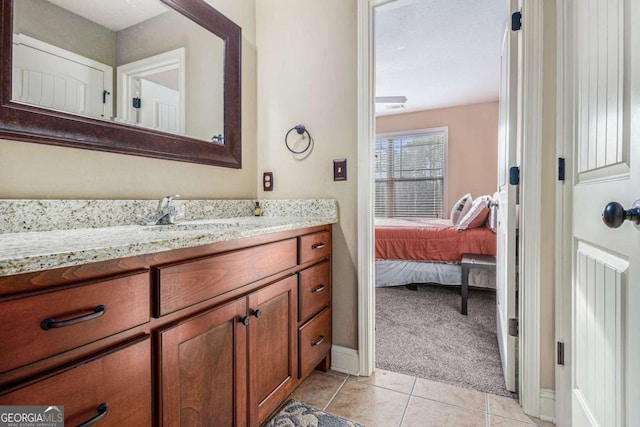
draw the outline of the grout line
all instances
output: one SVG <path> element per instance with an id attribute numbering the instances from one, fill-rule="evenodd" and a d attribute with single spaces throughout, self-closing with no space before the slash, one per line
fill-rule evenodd
<path id="1" fill-rule="evenodd" d="M 322 408 L 325 412 L 327 408 L 337 395 L 346 383 L 349 378 L 352 375 L 347 375 L 343 380 L 343 381 L 336 391 L 332 396 L 327 403 L 327 404 Z"/>
<path id="2" fill-rule="evenodd" d="M 414 382 L 410 392 L 409 397 L 401 418 L 400 422 L 399 427 L 401 427 L 404 421 L 406 414 L 408 410 L 408 407 L 412 399 L 414 390 L 415 390 L 415 385 L 416 387 L 418 377 L 414 377 Z"/>
<path id="3" fill-rule="evenodd" d="M 491 427 L 491 416 L 489 413 L 489 397 L 487 393 L 483 393 L 485 394 L 485 413 L 486 427 Z"/>

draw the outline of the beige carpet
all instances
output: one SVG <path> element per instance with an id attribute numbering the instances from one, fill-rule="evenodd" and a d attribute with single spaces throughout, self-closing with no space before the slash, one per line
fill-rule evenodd
<path id="1" fill-rule="evenodd" d="M 470 290 L 468 304 L 468 316 L 461 315 L 459 288 L 434 285 L 418 285 L 418 291 L 410 290 L 403 286 L 376 289 L 376 364 L 378 368 L 493 394 L 514 397 L 504 386 L 496 332 L 495 291 Z"/>

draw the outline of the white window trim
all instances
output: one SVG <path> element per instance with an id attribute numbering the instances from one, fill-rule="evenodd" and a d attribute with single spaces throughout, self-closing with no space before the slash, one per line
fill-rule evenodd
<path id="1" fill-rule="evenodd" d="M 406 136 L 420 136 L 439 133 L 444 133 L 444 156 L 443 179 L 442 215 L 442 219 L 448 219 L 450 212 L 448 200 L 448 126 L 444 126 L 442 127 L 426 128 L 413 130 L 409 130 L 376 134 L 375 136 L 375 140 L 382 139 L 391 139 Z M 374 207 L 375 205 L 375 196 L 373 196 L 374 200 Z M 373 150 L 375 153 L 375 148 Z"/>

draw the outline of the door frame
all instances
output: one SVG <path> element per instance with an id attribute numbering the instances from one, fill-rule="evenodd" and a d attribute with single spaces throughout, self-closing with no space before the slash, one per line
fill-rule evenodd
<path id="1" fill-rule="evenodd" d="M 543 13 L 542 2 L 533 0 L 523 0 L 523 59 L 522 64 L 523 88 L 521 139 L 522 146 L 521 165 L 521 218 L 519 299 L 520 315 L 520 346 L 519 350 L 520 376 L 520 401 L 525 413 L 535 416 L 540 416 L 540 246 L 539 242 L 540 232 L 541 202 L 540 177 L 542 130 L 542 79 Z M 373 17 L 373 7 L 378 4 L 375 0 L 357 0 L 357 35 L 358 106 L 357 113 L 358 145 L 358 213 L 358 353 L 359 375 L 368 376 L 375 370 L 375 283 L 374 260 L 374 204 L 373 141 L 375 136 L 374 99 L 375 91 Z M 528 169 L 536 173 L 527 174 Z M 521 261 L 526 258 L 527 264 Z"/>
<path id="2" fill-rule="evenodd" d="M 560 261 L 556 264 L 555 275 L 555 336 L 556 342 L 564 343 L 564 365 L 555 364 L 555 419 L 557 426 L 571 426 L 571 374 L 572 366 L 571 307 L 572 301 L 571 276 L 572 256 L 571 252 L 572 232 L 571 206 L 572 202 L 573 164 L 573 152 L 572 148 L 573 134 L 573 116 L 572 93 L 570 85 L 565 81 L 564 74 L 572 64 L 566 62 L 565 42 L 565 19 L 567 19 L 564 0 L 556 3 L 557 26 L 556 30 L 557 38 L 556 44 L 557 54 L 557 88 L 556 111 L 557 124 L 556 141 L 556 153 L 558 158 L 565 157 L 565 182 L 557 181 L 556 188 L 556 230 L 560 230 L 556 235 L 556 253 Z"/>
<path id="3" fill-rule="evenodd" d="M 185 65 L 186 51 L 184 47 L 175 49 L 118 66 L 116 71 L 117 77 L 117 83 L 118 97 L 116 117 L 119 121 L 135 125 L 137 123 L 133 117 L 135 113 L 130 101 L 134 93 L 134 79 L 142 78 L 159 72 L 178 69 L 179 114 L 178 123 L 179 133 L 185 134 L 186 113 L 185 109 L 186 103 L 186 88 Z"/>

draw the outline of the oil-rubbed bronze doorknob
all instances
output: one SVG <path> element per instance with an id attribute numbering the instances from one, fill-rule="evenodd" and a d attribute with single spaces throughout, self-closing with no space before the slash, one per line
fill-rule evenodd
<path id="1" fill-rule="evenodd" d="M 636 226 L 640 225 L 640 201 L 636 201 L 631 209 L 627 210 L 618 202 L 611 202 L 606 205 L 602 213 L 602 219 L 605 225 L 606 225 L 610 228 L 617 228 L 621 226 L 625 220 L 631 220 Z"/>

